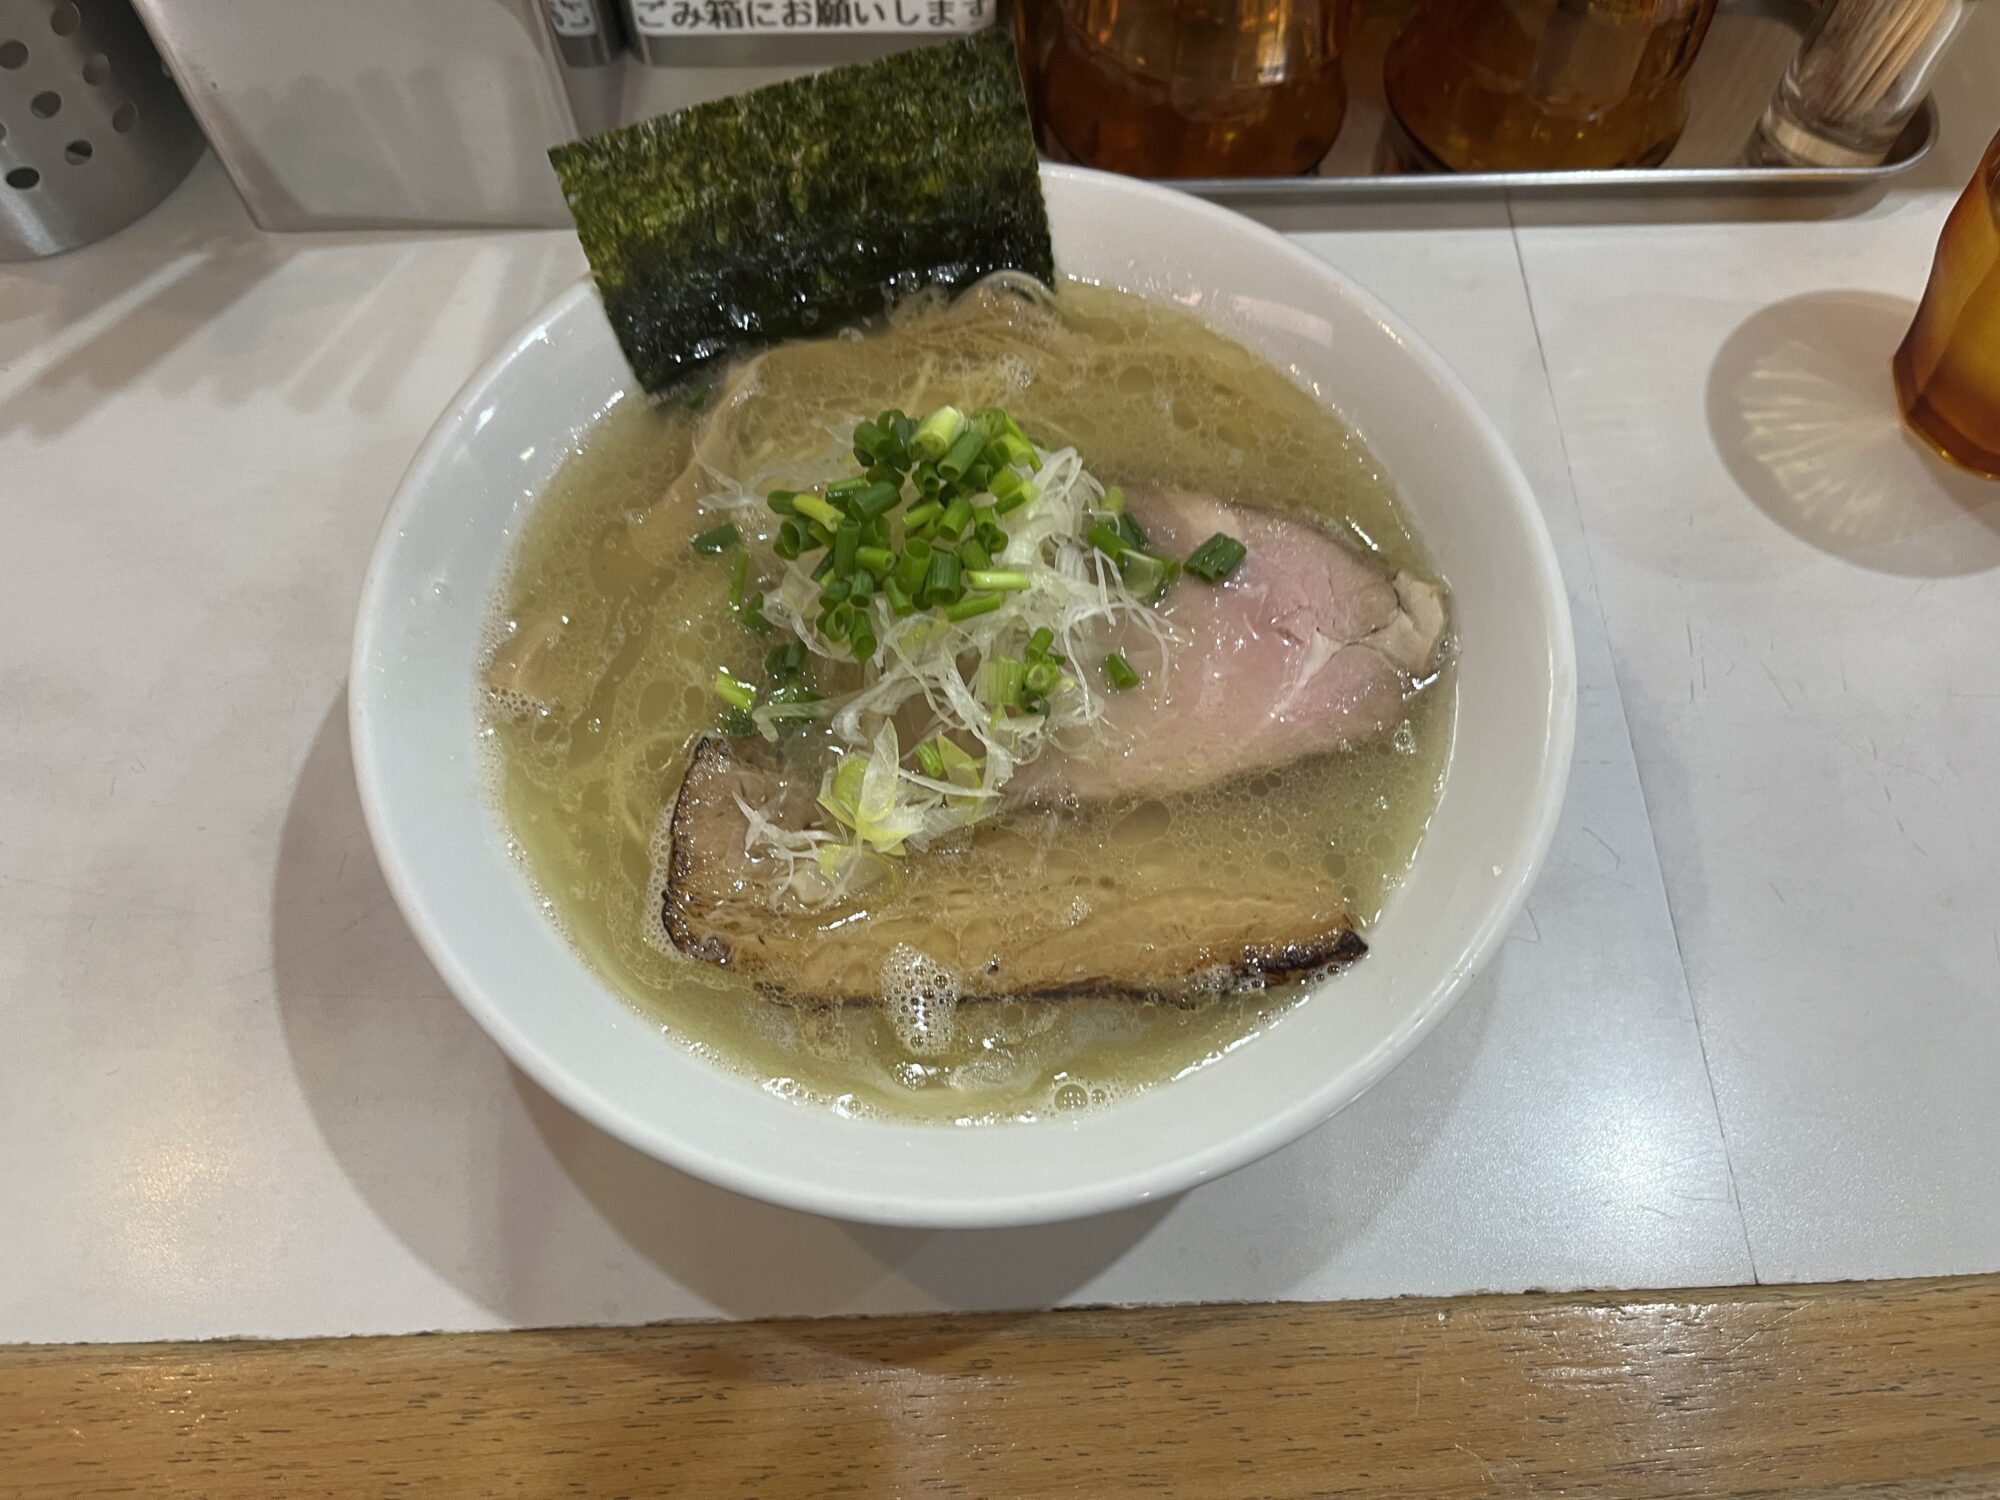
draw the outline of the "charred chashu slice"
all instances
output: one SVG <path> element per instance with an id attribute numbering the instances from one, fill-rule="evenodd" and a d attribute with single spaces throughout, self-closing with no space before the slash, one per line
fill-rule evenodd
<path id="1" fill-rule="evenodd" d="M 979 826 L 968 850 L 910 854 L 892 885 L 863 895 L 859 904 L 801 913 L 773 906 L 783 866 L 747 853 L 746 805 L 795 828 L 810 823 L 816 779 L 811 785 L 721 738 L 698 743 L 671 815 L 663 922 L 673 944 L 686 955 L 733 969 L 769 993 L 802 999 L 867 1000 L 878 994 L 893 956 L 913 949 L 955 973 L 964 997 L 1044 998 L 1083 994 L 1183 1001 L 1239 984 L 1303 976 L 1351 961 L 1365 952 L 1338 886 L 1330 880 L 1293 878 L 1261 889 L 1219 888 L 1143 835 L 1080 849 L 1072 838 L 1038 838 L 1035 820 L 1063 814 L 1018 812 Z"/>

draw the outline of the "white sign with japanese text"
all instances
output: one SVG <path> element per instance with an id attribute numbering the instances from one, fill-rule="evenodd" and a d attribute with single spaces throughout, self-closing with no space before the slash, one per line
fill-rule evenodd
<path id="1" fill-rule="evenodd" d="M 632 0 L 631 15 L 636 31 L 650 35 L 742 35 L 832 33 L 904 33 L 941 35 L 968 34 L 982 29 L 992 22 L 998 0 Z"/>

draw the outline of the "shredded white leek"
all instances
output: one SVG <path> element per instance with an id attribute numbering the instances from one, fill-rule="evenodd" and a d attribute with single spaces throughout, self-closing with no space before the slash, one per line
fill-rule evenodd
<path id="1" fill-rule="evenodd" d="M 1009 538 L 992 566 L 1026 575 L 1029 587 L 1005 594 L 992 611 L 956 623 L 927 608 L 899 619 L 879 592 L 867 604 L 880 651 L 851 693 L 812 703 L 765 702 L 750 713 L 761 734 L 775 741 L 786 720 L 824 719 L 835 746 L 818 798 L 834 829 L 787 829 L 743 802 L 747 853 L 776 860 L 786 872 L 780 891 L 808 908 L 850 898 L 884 875 L 890 862 L 994 813 L 1011 776 L 1054 744 L 1071 743 L 1096 731 L 1108 699 L 1079 665 L 1116 625 L 1127 622 L 1150 636 L 1163 669 L 1174 646 L 1173 633 L 1151 600 L 1127 585 L 1116 566 L 1084 538 L 1095 514 L 1104 510 L 1105 492 L 1074 448 L 1036 449 L 1037 465 L 1021 471 L 1032 497 L 999 519 Z M 760 507 L 771 488 L 810 489 L 852 473 L 853 420 L 829 431 L 828 445 L 810 460 L 771 466 L 741 481 L 720 475 L 701 503 L 711 511 Z M 1036 713 L 997 711 L 979 698 L 980 670 L 990 662 L 1022 659 L 1033 636 L 1045 628 L 1069 666 Z M 818 656 L 851 668 L 852 658 L 816 629 L 820 589 L 807 560 L 789 562 L 762 604 L 766 618 Z M 927 776 L 906 757 L 894 720 L 921 699 L 921 741 L 935 744 L 945 760 L 946 777 Z"/>

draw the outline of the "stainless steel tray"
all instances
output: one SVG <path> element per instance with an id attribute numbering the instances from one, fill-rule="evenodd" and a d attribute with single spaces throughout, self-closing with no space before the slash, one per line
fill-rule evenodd
<path id="1" fill-rule="evenodd" d="M 1717 190 L 1858 191 L 1912 169 L 1929 152 L 1939 130 L 1935 105 L 1927 99 L 1882 165 L 1867 167 L 1794 168 L 1745 165 L 1742 155 L 1814 12 L 1808 0 L 1724 0 L 1689 78 L 1689 124 L 1668 160 L 1659 167 L 1618 170 L 1460 174 L 1400 172 L 1384 165 L 1397 128 L 1382 99 L 1379 79 L 1351 71 L 1349 108 L 1340 135 L 1314 173 L 1298 177 L 1177 179 L 1170 184 L 1212 199 L 1302 202 L 1388 197 L 1461 196 L 1500 192 L 1561 195 L 1646 194 Z"/>

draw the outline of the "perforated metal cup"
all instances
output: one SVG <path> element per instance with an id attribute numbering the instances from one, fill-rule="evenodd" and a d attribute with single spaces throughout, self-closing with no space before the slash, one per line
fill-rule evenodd
<path id="1" fill-rule="evenodd" d="M 133 221 L 160 201 L 185 177 L 204 148 L 204 139 L 128 0 L 0 0 L 0 261 L 39 258 L 85 245 Z"/>

